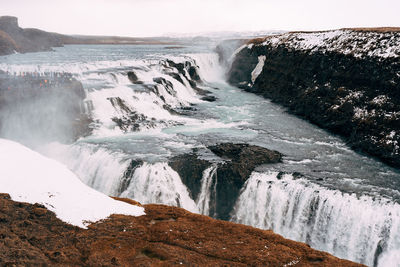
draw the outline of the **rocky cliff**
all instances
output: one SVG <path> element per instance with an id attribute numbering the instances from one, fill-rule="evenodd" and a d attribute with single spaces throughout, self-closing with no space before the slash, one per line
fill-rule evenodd
<path id="1" fill-rule="evenodd" d="M 193 214 L 182 209 L 160 205 L 144 205 L 146 215 L 137 217 L 121 215 L 112 215 L 108 219 L 92 224 L 86 229 L 70 225 L 58 219 L 54 213 L 39 205 L 11 201 L 9 194 L 0 194 L 0 266 L 171 266 L 175 265 L 190 266 L 358 266 L 362 265 L 339 259 L 327 253 L 314 250 L 304 243 L 290 241 L 272 232 L 232 223 L 215 220 L 205 216 Z M 119 199 L 132 204 L 140 205 L 128 199 Z"/>
<path id="2" fill-rule="evenodd" d="M 9 16 L 2 16 L 0 19 L 0 55 L 4 55 L 9 54 L 16 52 L 24 53 L 28 52 L 49 51 L 53 47 L 58 47 L 63 45 L 63 36 L 58 34 L 52 33 L 47 32 L 36 29 L 23 29 L 19 27 L 17 18 Z"/>
<path id="3" fill-rule="evenodd" d="M 193 199 L 201 201 L 200 191 L 204 185 L 210 187 L 210 203 L 214 203 L 214 206 L 208 208 L 208 212 L 203 209 L 201 212 L 218 219 L 229 220 L 235 203 L 244 184 L 256 167 L 265 164 L 280 163 L 282 154 L 277 151 L 273 151 L 263 147 L 246 144 L 220 143 L 207 148 L 208 152 L 215 156 L 217 160 L 203 159 L 201 155 L 205 151 L 193 151 L 193 153 L 181 155 L 170 159 L 169 165 L 177 172 L 188 189 Z M 208 169 L 209 172 L 208 177 L 208 181 L 202 181 L 204 174 Z"/>
<path id="4" fill-rule="evenodd" d="M 377 28 L 375 29 L 347 29 L 319 32 L 294 32 L 251 40 L 238 51 L 228 75 L 229 82 L 248 91 L 261 95 L 287 107 L 290 112 L 301 116 L 320 126 L 344 137 L 351 147 L 377 157 L 393 166 L 400 167 L 400 28 Z"/>

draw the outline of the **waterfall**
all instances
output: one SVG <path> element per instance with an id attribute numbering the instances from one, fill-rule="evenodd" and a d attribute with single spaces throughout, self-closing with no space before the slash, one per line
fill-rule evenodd
<path id="1" fill-rule="evenodd" d="M 176 172 L 164 162 L 152 163 L 138 163 L 135 169 L 130 166 L 132 161 L 127 155 L 117 152 L 113 152 L 107 149 L 88 144 L 65 145 L 54 143 L 42 149 L 42 153 L 55 159 L 67 165 L 84 183 L 101 192 L 108 195 L 132 198 L 144 204 L 153 203 L 162 204 L 181 207 L 190 211 L 198 213 L 199 212 L 195 202 L 190 198 L 188 190 L 182 182 L 178 173 Z"/>
<path id="2" fill-rule="evenodd" d="M 400 248 L 400 205 L 385 199 L 375 199 L 369 196 L 358 196 L 341 192 L 337 190 L 330 190 L 310 182 L 305 179 L 294 179 L 292 175 L 288 174 L 281 175 L 275 172 L 265 173 L 254 172 L 244 186 L 233 211 L 232 221 L 245 224 L 264 229 L 271 229 L 287 238 L 307 243 L 314 248 L 331 253 L 340 258 L 344 258 L 371 266 L 394 266 L 389 264 L 395 262 Z"/>
<path id="3" fill-rule="evenodd" d="M 209 214 L 215 212 L 215 208 L 217 179 L 216 177 L 217 165 L 215 164 L 204 170 L 201 183 L 201 190 L 199 195 L 196 201 L 196 204 L 201 214 L 214 217 L 214 214 Z M 209 209 L 211 204 L 213 209 Z"/>
<path id="4" fill-rule="evenodd" d="M 202 54 L 193 54 L 187 55 L 194 60 L 196 66 L 198 66 L 198 71 L 201 78 L 202 79 L 207 82 L 220 82 L 225 80 L 224 77 L 224 69 L 219 62 L 218 54 L 214 53 L 206 53 Z"/>
<path id="5" fill-rule="evenodd" d="M 165 204 L 167 205 L 181 207 L 192 212 L 198 213 L 198 209 L 194 201 L 190 198 L 189 193 L 186 187 L 182 182 L 179 174 L 170 167 L 165 162 L 152 164 L 145 163 L 140 167 L 137 168 L 134 172 L 128 187 L 120 196 L 134 199 L 144 204 L 151 203 Z"/>
<path id="6" fill-rule="evenodd" d="M 113 152 L 104 148 L 94 145 L 82 143 L 83 144 L 66 145 L 55 143 L 51 143 L 41 149 L 41 153 L 46 155 L 63 163 L 71 170 L 87 185 L 107 195 L 117 196 L 119 192 L 122 176 L 129 166 L 130 162 L 126 155 L 117 152 Z"/>

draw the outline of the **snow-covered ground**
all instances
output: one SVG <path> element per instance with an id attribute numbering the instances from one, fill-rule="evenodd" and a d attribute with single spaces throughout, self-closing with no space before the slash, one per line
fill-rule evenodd
<path id="1" fill-rule="evenodd" d="M 136 216 L 140 216 L 145 214 L 143 208 L 115 200 L 87 186 L 65 166 L 53 160 L 47 158 L 15 142 L 3 139 L 0 139 L 0 192 L 10 194 L 12 200 L 16 201 L 41 204 L 56 214 L 58 218 L 68 223 L 84 228 L 91 223 L 106 218 L 112 214 L 120 214 Z"/>
<path id="2" fill-rule="evenodd" d="M 400 56 L 400 32 L 365 32 L 350 30 L 332 30 L 334 31 L 312 32 L 302 32 L 288 33 L 280 35 L 268 36 L 264 40 L 260 45 L 276 47 L 283 45 L 289 48 L 300 50 L 307 50 L 313 52 L 319 51 L 322 52 L 327 52 L 331 51 L 340 52 L 344 54 L 350 54 L 357 57 L 374 56 L 384 58 Z M 247 46 L 250 50 L 254 44 L 252 43 Z"/>

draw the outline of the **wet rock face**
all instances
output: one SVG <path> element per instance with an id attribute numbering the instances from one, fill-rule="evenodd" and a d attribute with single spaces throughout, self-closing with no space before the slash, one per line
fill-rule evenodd
<path id="1" fill-rule="evenodd" d="M 198 198 L 201 188 L 201 183 L 203 171 L 213 164 L 209 161 L 198 158 L 197 154 L 193 153 L 187 154 L 177 156 L 171 159 L 168 164 L 174 170 L 179 173 L 179 175 L 183 182 L 189 190 L 192 199 L 196 200 Z"/>
<path id="2" fill-rule="evenodd" d="M 207 148 L 222 160 L 217 163 L 216 182 L 216 205 L 215 210 L 216 218 L 224 220 L 229 220 L 232 209 L 243 185 L 257 166 L 264 164 L 277 163 L 281 161 L 282 154 L 276 151 L 272 151 L 262 147 L 245 144 L 221 143 Z M 201 182 L 204 170 L 216 163 L 206 160 L 200 158 L 196 153 L 178 156 L 170 160 L 169 164 L 174 170 L 178 172 L 183 182 L 188 188 L 193 199 L 197 199 L 201 189 Z"/>
<path id="3" fill-rule="evenodd" d="M 11 201 L 9 194 L 0 194 L 0 266 L 173 266 L 177 265 L 190 266 L 282 266 L 294 261 L 300 266 L 357 266 L 361 265 L 337 258 L 327 253 L 314 250 L 305 244 L 288 240 L 270 231 L 265 231 L 234 223 L 215 220 L 208 217 L 190 213 L 180 208 L 157 205 L 144 205 L 146 215 L 137 217 L 118 215 L 113 215 L 107 219 L 91 225 L 86 230 L 65 223 L 58 219 L 53 212 L 47 210 L 38 204 L 34 205 Z M 128 199 L 118 199 L 131 204 L 137 203 Z"/>
<path id="4" fill-rule="evenodd" d="M 85 97 L 85 93 L 81 83 L 68 74 L 54 73 L 49 74 L 26 73 L 19 75 L 13 75 L 5 73 L 0 73 L 0 136 L 29 143 L 34 142 L 50 141 L 71 142 L 82 136 L 89 135 L 91 130 L 89 126 L 92 121 L 89 116 L 85 113 L 85 107 L 83 101 Z"/>
<path id="5" fill-rule="evenodd" d="M 143 161 L 133 160 L 132 159 L 128 167 L 125 171 L 122 177 L 122 180 L 119 186 L 118 191 L 118 195 L 119 195 L 125 191 L 129 186 L 130 184 L 136 169 L 142 165 L 143 165 Z"/>
<path id="6" fill-rule="evenodd" d="M 146 117 L 145 115 L 138 113 L 129 107 L 124 100 L 119 97 L 110 97 L 108 99 L 115 110 L 116 110 L 121 114 L 117 117 L 112 117 L 111 119 L 124 133 L 139 131 L 143 127 L 147 127 L 149 128 L 154 127 L 155 123 L 154 121 Z"/>
<path id="7" fill-rule="evenodd" d="M 217 100 L 217 98 L 215 96 L 211 95 L 207 96 L 205 96 L 200 99 L 204 101 L 213 102 Z"/>
<path id="8" fill-rule="evenodd" d="M 276 163 L 281 162 L 282 154 L 276 151 L 273 151 L 266 148 L 247 144 L 220 143 L 216 145 L 208 147 L 213 153 L 222 158 L 231 160 L 234 163 L 236 163 L 242 166 L 243 172 L 241 176 L 246 179 L 250 172 L 257 166 L 263 164 L 272 163 Z"/>
<path id="9" fill-rule="evenodd" d="M 201 79 L 199 74 L 198 73 L 197 66 L 193 66 L 191 62 L 187 61 L 183 63 L 176 63 L 171 60 L 167 60 L 166 62 L 168 63 L 169 67 L 172 67 L 177 69 L 178 73 L 179 73 L 188 79 L 188 81 L 193 88 L 197 88 L 197 82 L 201 82 Z M 175 76 L 176 78 L 176 74 L 170 74 L 168 75 Z M 182 80 L 179 78 L 177 78 L 177 80 Z M 188 73 L 189 77 L 186 77 Z"/>
<path id="10" fill-rule="evenodd" d="M 130 70 L 127 74 L 129 80 L 134 84 L 142 84 L 143 82 L 139 80 L 136 74 L 134 73 L 136 72 L 131 71 Z"/>
<path id="11" fill-rule="evenodd" d="M 376 40 L 377 46 L 363 49 L 363 46 L 357 46 L 363 39 L 362 33 L 357 33 L 357 40 L 348 39 L 347 47 L 338 47 L 336 40 L 331 43 L 326 41 L 310 49 L 301 48 L 294 37 L 289 41 L 276 44 L 259 44 L 256 40 L 237 55 L 229 74 L 229 82 L 248 91 L 261 95 L 289 108 L 289 111 L 341 136 L 356 150 L 364 152 L 376 157 L 393 166 L 400 167 L 400 75 L 400 65 L 399 56 L 389 57 L 373 56 L 375 50 L 382 54 L 379 41 L 386 45 L 385 40 L 394 40 L 398 35 L 380 37 Z M 252 73 L 258 64 L 260 55 L 266 57 L 260 74 L 252 82 Z M 352 46 L 359 55 L 355 56 L 348 52 Z M 330 48 L 335 45 L 335 50 Z"/>
<path id="12" fill-rule="evenodd" d="M 230 219 L 230 214 L 241 189 L 256 167 L 263 164 L 277 163 L 281 161 L 282 156 L 279 152 L 270 150 L 265 148 L 246 144 L 221 143 L 214 146 L 210 146 L 209 149 L 215 154 L 225 160 L 223 163 L 218 166 L 217 173 L 217 199 L 216 204 L 217 214 L 219 219 L 228 220 Z"/>

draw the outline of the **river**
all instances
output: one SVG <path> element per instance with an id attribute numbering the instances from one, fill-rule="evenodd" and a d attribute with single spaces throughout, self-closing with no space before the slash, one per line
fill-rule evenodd
<path id="1" fill-rule="evenodd" d="M 11 73 L 30 72 L 68 72 L 81 81 L 86 92 L 86 111 L 95 120 L 93 134 L 71 144 L 51 143 L 38 144 L 24 143 L 36 150 L 65 164 L 87 184 L 108 195 L 130 197 L 142 203 L 159 203 L 183 207 L 191 211 L 208 215 L 211 189 L 209 179 L 213 179 L 216 170 L 211 168 L 204 172 L 202 191 L 198 199 L 191 199 L 190 194 L 177 173 L 168 166 L 167 160 L 173 156 L 189 152 L 194 148 L 204 148 L 209 145 L 221 142 L 243 142 L 277 150 L 284 154 L 283 162 L 258 168 L 251 176 L 244 186 L 233 210 L 231 220 L 265 229 L 271 229 L 287 238 L 308 243 L 314 248 L 326 251 L 336 256 L 373 266 L 395 266 L 400 260 L 400 172 L 372 158 L 355 153 L 339 138 L 313 125 L 290 114 L 283 108 L 263 98 L 231 86 L 224 81 L 225 68 L 219 64 L 218 56 L 213 51 L 215 43 L 204 43 L 175 48 L 158 45 L 147 46 L 115 45 L 73 45 L 57 48 L 52 52 L 21 54 L 0 57 L 0 69 Z M 203 101 L 189 83 L 190 77 L 179 73 L 168 61 L 196 66 L 203 83 L 198 87 L 209 91 L 217 98 L 214 102 Z M 133 112 L 143 118 L 135 131 L 121 130 L 112 118 L 125 118 Z M 121 188 L 122 178 L 132 159 L 145 162 L 134 173 L 133 180 L 127 188 Z M 125 74 L 133 70 L 142 84 L 133 84 Z M 158 93 L 149 90 L 149 85 L 156 85 L 154 78 L 161 78 L 168 82 L 157 85 Z M 111 99 L 120 99 L 129 109 L 129 113 L 120 105 L 113 105 Z M 181 79 L 174 79 L 168 72 L 175 72 Z M 169 112 L 170 108 L 181 112 Z"/>

